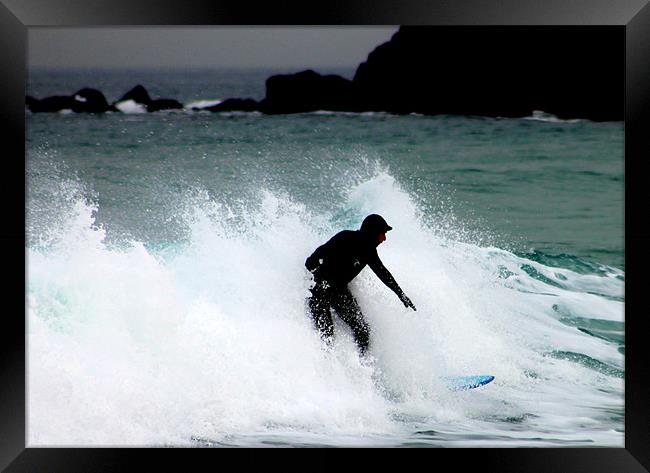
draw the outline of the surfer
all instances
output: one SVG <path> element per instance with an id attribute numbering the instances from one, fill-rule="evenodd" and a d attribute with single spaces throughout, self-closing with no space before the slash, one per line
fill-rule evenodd
<path id="1" fill-rule="evenodd" d="M 313 273 L 314 285 L 310 290 L 312 295 L 307 299 L 313 321 L 319 330 L 322 338 L 329 344 L 333 337 L 334 328 L 330 308 L 334 309 L 338 315 L 352 330 L 353 335 L 362 355 L 366 353 L 369 343 L 369 329 L 357 302 L 346 285 L 357 276 L 367 264 L 385 285 L 395 292 L 405 306 L 416 310 L 415 306 L 404 293 L 388 270 L 381 261 L 376 250 L 377 246 L 386 240 L 386 232 L 392 229 L 380 215 L 372 214 L 366 217 L 358 231 L 344 230 L 336 234 L 327 242 L 316 249 L 306 260 L 305 267 Z"/>

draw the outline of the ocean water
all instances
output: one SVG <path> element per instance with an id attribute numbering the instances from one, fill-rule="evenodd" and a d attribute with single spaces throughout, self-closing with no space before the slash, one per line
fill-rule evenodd
<path id="1" fill-rule="evenodd" d="M 557 119 L 540 111 L 523 119 L 316 112 L 285 116 L 175 111 L 150 114 L 26 114 L 27 428 L 29 446 L 372 446 L 497 447 L 624 446 L 624 124 Z M 370 358 L 360 360 L 347 327 L 337 322 L 335 344 L 325 350 L 304 309 L 311 281 L 303 261 L 315 248 L 341 229 L 355 229 L 369 212 L 382 214 L 393 228 L 378 254 L 419 310 L 410 312 L 367 268 L 350 285 L 371 327 Z M 175 98 L 188 105 L 234 97 L 263 98 L 265 78 L 275 71 L 29 71 L 27 93 L 37 96 L 68 95 L 85 86 L 100 88 L 111 102 L 140 82 L 155 97 Z M 496 377 L 492 384 L 466 392 L 449 391 L 443 377 L 487 373 Z M 354 71 L 344 70 L 335 72 L 350 78 Z"/>

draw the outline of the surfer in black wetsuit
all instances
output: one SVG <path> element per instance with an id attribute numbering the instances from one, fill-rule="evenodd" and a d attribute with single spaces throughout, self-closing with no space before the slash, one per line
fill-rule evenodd
<path id="1" fill-rule="evenodd" d="M 310 289 L 312 294 L 308 299 L 308 303 L 312 317 L 324 340 L 329 344 L 332 340 L 334 328 L 330 308 L 334 309 L 342 320 L 350 326 L 361 354 L 365 354 L 369 344 L 369 329 L 357 302 L 346 285 L 357 276 L 367 264 L 385 285 L 395 292 L 405 306 L 416 310 L 414 305 L 401 289 L 391 274 L 382 263 L 377 253 L 376 247 L 386 240 L 386 232 L 392 229 L 381 216 L 373 214 L 366 217 L 358 231 L 345 230 L 338 233 L 327 242 L 318 248 L 307 259 L 304 266 L 313 273 L 315 285 Z"/>

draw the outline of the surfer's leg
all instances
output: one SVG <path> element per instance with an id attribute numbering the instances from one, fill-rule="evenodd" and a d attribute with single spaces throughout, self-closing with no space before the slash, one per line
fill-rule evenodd
<path id="1" fill-rule="evenodd" d="M 362 355 L 364 355 L 369 345 L 369 327 L 364 317 L 356 300 L 349 290 L 346 288 L 338 292 L 333 301 L 333 306 L 340 318 L 352 328 L 352 333 Z"/>
<path id="2" fill-rule="evenodd" d="M 330 311 L 331 300 L 327 290 L 323 283 L 317 283 L 314 287 L 310 289 L 313 295 L 308 298 L 308 304 L 314 324 L 318 328 L 321 337 L 328 345 L 332 342 L 334 330 L 334 327 Z"/>

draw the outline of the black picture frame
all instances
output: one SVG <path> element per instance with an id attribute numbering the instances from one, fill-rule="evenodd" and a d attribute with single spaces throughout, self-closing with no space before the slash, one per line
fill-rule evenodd
<path id="1" fill-rule="evenodd" d="M 544 25 L 618 25 L 625 29 L 626 40 L 625 157 L 625 259 L 626 287 L 625 448 L 518 448 L 407 450 L 412 461 L 427 460 L 432 468 L 441 465 L 481 466 L 484 471 L 515 472 L 631 472 L 647 472 L 650 467 L 650 390 L 646 334 L 642 328 L 645 306 L 642 299 L 649 259 L 647 250 L 650 234 L 643 222 L 647 199 L 643 193 L 649 147 L 647 127 L 650 110 L 650 7 L 645 0 L 610 1 L 600 0 L 516 0 L 498 1 L 464 0 L 353 1 L 316 4 L 296 1 L 269 2 L 252 5 L 244 1 L 219 1 L 89 0 L 82 2 L 59 0 L 4 0 L 0 6 L 1 107 L 0 111 L 4 140 L 2 193 L 3 211 L 0 238 L 5 249 L 4 307 L 1 332 L 0 393 L 0 467 L 9 472 L 46 471 L 50 472 L 160 470 L 193 471 L 198 461 L 217 469 L 232 459 L 238 467 L 333 467 L 334 457 L 316 463 L 310 457 L 294 463 L 268 452 L 261 458 L 238 449 L 239 453 L 222 449 L 26 448 L 25 403 L 25 252 L 25 206 L 18 196 L 25 195 L 25 100 L 27 29 L 37 26 L 201 25 L 364 25 L 426 24 L 469 25 L 497 24 Z M 382 448 L 359 453 L 358 460 L 364 462 L 387 453 Z M 391 456 L 407 451 L 391 449 Z"/>

